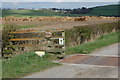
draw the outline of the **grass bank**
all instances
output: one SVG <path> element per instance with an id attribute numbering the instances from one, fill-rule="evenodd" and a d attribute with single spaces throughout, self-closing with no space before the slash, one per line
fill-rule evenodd
<path id="1" fill-rule="evenodd" d="M 70 47 L 69 46 L 66 50 L 66 54 L 70 55 L 71 54 L 78 54 L 76 53 L 83 54 L 88 54 L 95 50 L 96 49 L 101 48 L 105 46 L 111 45 L 112 44 L 120 42 L 119 41 L 118 37 L 119 39 L 118 34 L 119 36 L 120 32 L 111 32 L 113 33 L 109 33 L 105 35 L 104 35 L 92 42 L 90 42 L 84 43 L 78 46 Z"/>
<path id="2" fill-rule="evenodd" d="M 21 54 L 14 57 L 10 59 L 4 59 L 2 63 L 3 68 L 2 71 L 3 69 L 2 74 L 3 74 L 2 77 L 5 78 L 14 78 L 24 76 L 30 74 L 34 72 L 37 72 L 42 71 L 46 69 L 51 68 L 51 67 L 61 65 L 56 63 L 51 62 L 51 61 L 53 58 L 49 55 L 47 54 L 43 57 L 42 58 L 38 56 L 32 52 L 28 52 L 30 53 Z"/>
<path id="3" fill-rule="evenodd" d="M 29 28 L 40 27 L 44 27 L 46 25 L 26 25 L 24 26 L 17 26 L 20 28 Z"/>
<path id="4" fill-rule="evenodd" d="M 2 60 L 0 58 L 0 80 L 2 79 Z"/>

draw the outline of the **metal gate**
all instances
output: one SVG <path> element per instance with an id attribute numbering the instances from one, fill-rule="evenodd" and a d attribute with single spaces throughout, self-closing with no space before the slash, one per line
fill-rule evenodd
<path id="1" fill-rule="evenodd" d="M 11 47 L 11 45 L 14 49 L 14 52 L 17 53 L 25 52 L 41 50 L 47 52 L 51 52 L 64 53 L 65 49 L 65 31 L 63 30 L 57 30 L 53 29 L 55 30 L 22 30 L 11 32 L 10 31 L 10 36 L 11 36 L 13 37 L 9 40 L 11 44 L 8 46 Z"/>

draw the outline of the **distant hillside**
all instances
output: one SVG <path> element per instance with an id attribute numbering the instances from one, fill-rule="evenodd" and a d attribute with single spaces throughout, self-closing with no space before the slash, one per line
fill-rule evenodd
<path id="1" fill-rule="evenodd" d="M 8 16 L 15 16 L 19 17 L 28 16 L 63 16 L 63 13 L 58 13 L 54 12 L 51 10 L 4 10 L 3 9 L 2 14 L 3 17 Z"/>
<path id="2" fill-rule="evenodd" d="M 35 10 L 2 10 L 2 15 L 3 17 L 8 16 L 14 16 L 21 17 L 25 16 L 23 17 L 28 16 L 34 16 L 32 17 L 36 16 L 34 17 L 39 16 L 70 16 L 74 17 L 79 16 L 120 16 L 118 13 L 119 8 L 118 8 L 120 5 L 108 5 L 106 6 L 101 6 L 85 9 L 79 9 L 79 8 L 76 10 L 70 10 L 66 12 L 64 12 L 68 9 L 64 10 L 65 9 L 58 11 L 60 10 L 57 11 L 49 9 Z M 75 12 L 78 11 L 78 13 Z"/>
<path id="3" fill-rule="evenodd" d="M 94 7 L 92 11 L 89 13 L 91 14 L 100 16 L 98 15 L 102 16 L 100 15 L 105 16 L 119 16 L 118 11 L 119 9 L 120 11 L 120 5 L 107 5 L 109 6 L 104 6 Z"/>

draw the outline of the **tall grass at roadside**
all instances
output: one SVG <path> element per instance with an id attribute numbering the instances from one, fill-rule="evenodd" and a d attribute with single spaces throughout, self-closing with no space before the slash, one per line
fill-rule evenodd
<path id="1" fill-rule="evenodd" d="M 120 26 L 117 25 L 120 25 L 120 21 L 117 22 L 105 23 L 104 23 L 92 25 L 78 26 L 73 27 L 75 28 L 70 29 L 66 29 L 65 32 L 66 37 L 65 38 L 66 42 L 66 46 L 69 46 L 67 47 L 71 46 L 75 46 L 80 45 L 91 40 L 94 40 L 98 37 L 103 35 L 107 33 L 115 32 L 119 31 L 120 27 Z"/>
<path id="2" fill-rule="evenodd" d="M 34 53 L 32 52 L 28 52 L 30 53 L 20 54 L 10 59 L 3 59 L 2 65 L 3 67 L 2 75 L 3 73 L 2 77 L 5 78 L 14 78 L 24 76 L 32 73 L 35 72 L 43 71 L 44 70 L 52 67 L 55 66 L 59 65 L 59 64 L 51 62 L 51 60 L 50 55 L 47 54 L 43 57 L 42 58 L 38 56 Z"/>
<path id="3" fill-rule="evenodd" d="M 26 25 L 24 26 L 17 26 L 20 28 L 30 28 L 39 27 L 43 27 L 45 25 Z"/>
<path id="4" fill-rule="evenodd" d="M 119 36 L 120 32 L 111 32 L 113 33 L 109 33 L 105 35 L 103 35 L 99 38 L 92 42 L 90 42 L 84 43 L 78 46 L 70 47 L 69 46 L 66 50 L 66 54 L 69 54 L 67 55 L 72 54 L 78 54 L 76 53 L 83 54 L 88 54 L 95 50 L 99 48 L 101 48 L 105 46 L 111 45 L 112 44 L 120 42 L 119 41 L 118 37 L 119 39 L 118 34 Z"/>
<path id="5" fill-rule="evenodd" d="M 0 79 L 2 79 L 2 60 L 0 58 Z"/>

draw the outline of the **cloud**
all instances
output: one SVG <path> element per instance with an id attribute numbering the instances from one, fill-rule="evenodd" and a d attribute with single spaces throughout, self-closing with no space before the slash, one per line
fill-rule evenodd
<path id="1" fill-rule="evenodd" d="M 87 7 L 88 8 L 89 7 L 102 6 L 106 5 L 117 4 L 117 2 L 72 2 L 74 3 L 70 2 L 72 3 L 68 2 L 63 2 L 57 1 L 59 2 L 16 2 L 18 3 L 14 2 L 3 2 L 3 3 L 2 7 L 5 8 L 22 8 L 20 7 L 25 8 L 66 8 L 70 9 L 71 7 L 71 9 L 76 8 Z"/>
<path id="2" fill-rule="evenodd" d="M 12 4 L 16 5 L 20 3 L 18 2 L 13 2 Z"/>
<path id="3" fill-rule="evenodd" d="M 57 0 L 54 2 L 80 2 L 80 0 Z"/>
<path id="4" fill-rule="evenodd" d="M 63 2 L 65 0 L 57 0 L 54 2 Z"/>

